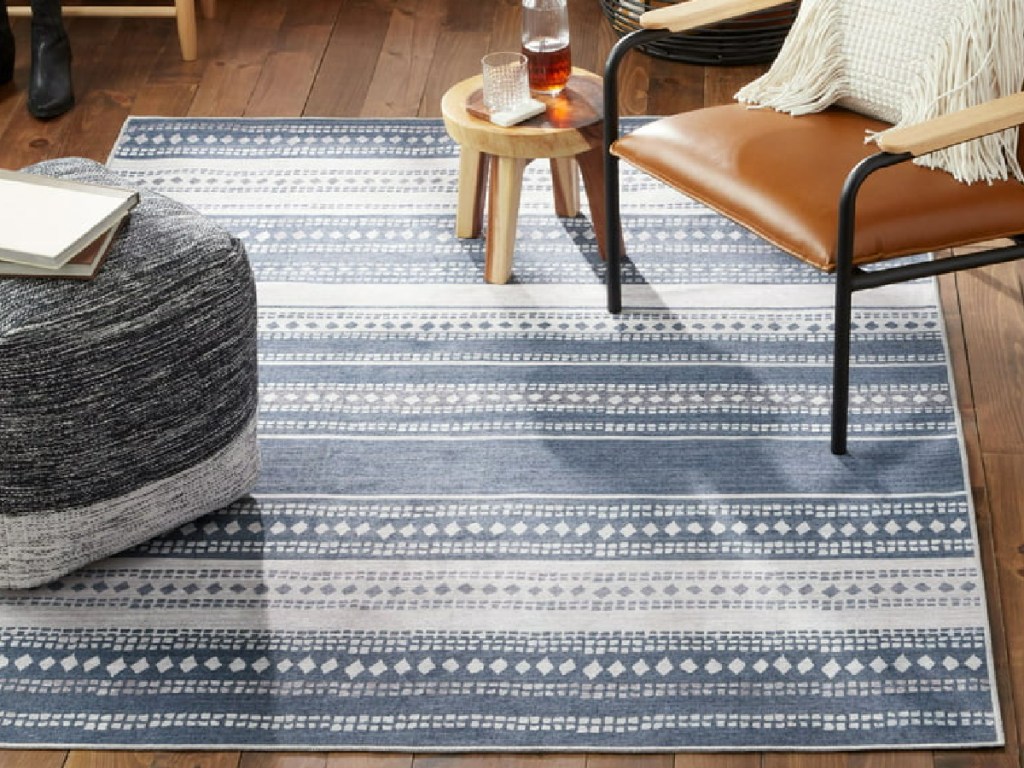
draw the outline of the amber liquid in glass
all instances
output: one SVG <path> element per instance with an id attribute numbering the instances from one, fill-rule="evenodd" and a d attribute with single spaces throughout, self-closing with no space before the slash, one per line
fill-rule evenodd
<path id="1" fill-rule="evenodd" d="M 522 47 L 522 52 L 527 56 L 528 64 L 530 90 L 542 94 L 558 94 L 565 86 L 571 73 L 571 59 L 570 44 L 554 50 L 546 50 L 538 43 L 537 49 L 533 48 L 532 44 Z"/>

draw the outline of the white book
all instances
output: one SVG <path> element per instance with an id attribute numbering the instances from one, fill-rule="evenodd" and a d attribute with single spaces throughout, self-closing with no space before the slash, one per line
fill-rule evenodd
<path id="1" fill-rule="evenodd" d="M 57 270 L 117 223 L 138 201 L 137 191 L 0 169 L 0 260 L 39 268 Z"/>
<path id="2" fill-rule="evenodd" d="M 127 212 L 109 228 L 65 263 L 58 268 L 32 266 L 8 261 L 0 260 L 0 278 L 10 277 L 23 278 L 67 278 L 87 280 L 95 276 L 105 261 L 115 237 L 127 217 Z"/>

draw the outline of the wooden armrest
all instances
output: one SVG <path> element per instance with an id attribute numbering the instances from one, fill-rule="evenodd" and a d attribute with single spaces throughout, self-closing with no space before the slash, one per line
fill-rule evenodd
<path id="1" fill-rule="evenodd" d="M 688 30 L 762 10 L 786 4 L 790 0 L 690 0 L 643 13 L 639 19 L 640 27 L 647 29 L 663 29 L 673 32 L 679 32 Z"/>
<path id="2" fill-rule="evenodd" d="M 990 101 L 982 104 L 901 128 L 892 129 L 879 136 L 876 143 L 883 151 L 896 154 L 907 153 L 918 156 L 1013 127 L 1024 123 L 1024 92 Z"/>

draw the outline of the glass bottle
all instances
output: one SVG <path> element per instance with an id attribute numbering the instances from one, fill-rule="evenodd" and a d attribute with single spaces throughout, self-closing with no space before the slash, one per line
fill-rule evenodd
<path id="1" fill-rule="evenodd" d="M 565 0 L 522 0 L 522 52 L 528 57 L 530 90 L 539 95 L 557 95 L 565 86 L 571 73 L 571 59 L 567 5 Z"/>

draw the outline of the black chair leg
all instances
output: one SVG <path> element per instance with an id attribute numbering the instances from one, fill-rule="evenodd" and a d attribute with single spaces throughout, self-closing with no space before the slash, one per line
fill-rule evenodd
<path id="1" fill-rule="evenodd" d="M 835 282 L 835 294 L 833 360 L 833 389 L 831 419 L 831 452 L 835 455 L 844 455 L 847 451 L 849 395 L 850 348 L 854 264 L 853 259 L 854 229 L 857 191 L 869 172 L 862 162 L 848 177 L 840 197 L 838 210 Z"/>
<path id="2" fill-rule="evenodd" d="M 621 265 L 623 245 L 619 193 L 619 177 L 618 158 L 611 154 L 610 147 L 619 134 L 618 93 L 618 69 L 625 55 L 633 48 L 646 42 L 650 42 L 670 36 L 670 31 L 640 29 L 625 35 L 612 48 L 606 61 L 603 85 L 604 114 L 603 139 L 603 155 L 605 183 L 604 198 L 605 203 L 606 283 L 608 311 L 616 315 L 622 311 L 621 281 Z"/>
<path id="3" fill-rule="evenodd" d="M 622 307 L 621 284 L 622 230 L 619 194 L 618 159 L 610 154 L 606 146 L 604 159 L 605 167 L 605 232 L 606 254 L 606 282 L 608 311 L 613 314 L 621 314 Z"/>
<path id="4" fill-rule="evenodd" d="M 833 391 L 831 421 L 831 453 L 842 456 L 847 453 L 852 311 L 852 295 L 855 290 L 867 287 L 866 273 L 861 272 L 857 276 L 853 262 L 856 203 L 858 191 L 869 175 L 882 168 L 910 160 L 910 153 L 894 154 L 881 152 L 865 158 L 851 171 L 844 183 L 838 206 L 834 332 Z"/>
<path id="5" fill-rule="evenodd" d="M 849 392 L 850 346 L 852 303 L 852 280 L 851 269 L 847 268 L 841 272 L 837 268 L 834 318 L 833 383 L 833 391 L 831 417 L 831 452 L 835 455 L 844 455 L 847 451 Z"/>

